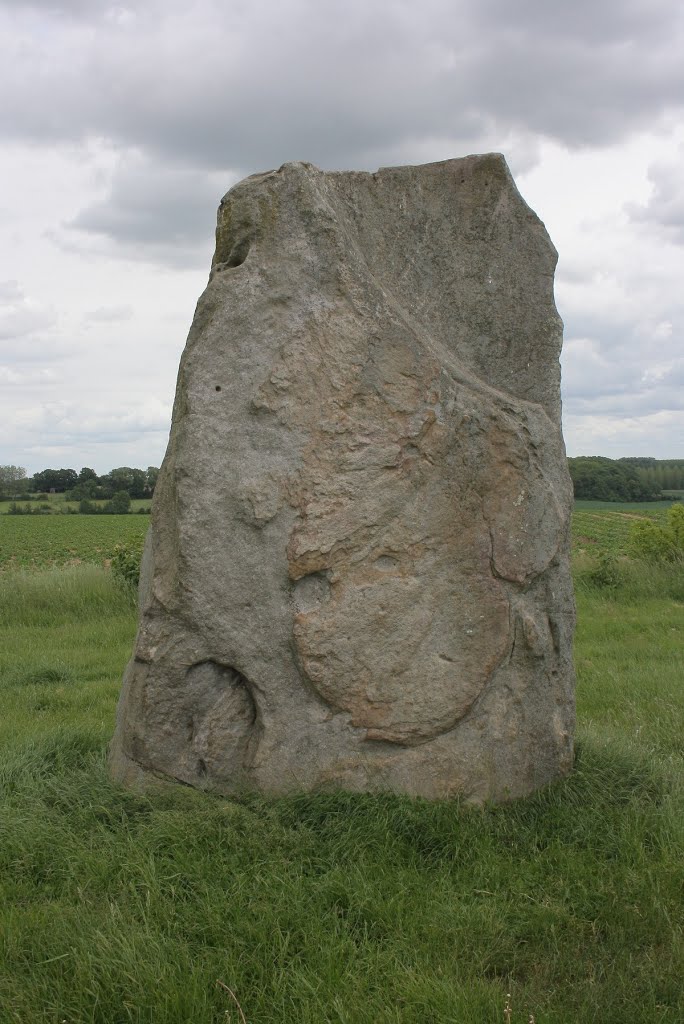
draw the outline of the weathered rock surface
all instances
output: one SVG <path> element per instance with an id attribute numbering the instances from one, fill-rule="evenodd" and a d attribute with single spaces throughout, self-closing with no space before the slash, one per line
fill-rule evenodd
<path id="1" fill-rule="evenodd" d="M 559 362 L 562 328 L 553 300 L 554 249 L 541 222 L 521 199 L 502 156 L 494 154 L 369 173 L 326 173 L 301 162 L 246 179 L 228 192 L 219 209 L 215 259 L 182 356 L 170 441 L 157 488 L 141 586 L 140 629 L 124 683 L 111 757 L 115 777 L 134 783 L 160 776 L 228 793 L 253 787 L 271 793 L 325 787 L 398 790 L 431 798 L 457 794 L 473 799 L 501 799 L 524 794 L 568 771 L 572 760 L 573 680 L 571 652 L 574 612 L 567 556 L 571 491 L 560 428 Z"/>

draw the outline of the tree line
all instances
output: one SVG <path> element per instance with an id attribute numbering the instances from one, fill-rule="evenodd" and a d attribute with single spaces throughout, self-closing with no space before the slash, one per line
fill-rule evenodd
<path id="1" fill-rule="evenodd" d="M 640 480 L 655 490 L 684 490 L 684 459 L 678 460 L 657 460 L 653 458 L 640 458 L 628 457 L 618 461 L 633 466 Z"/>
<path id="2" fill-rule="evenodd" d="M 112 500 L 117 495 L 126 493 L 130 499 L 152 498 L 159 471 L 158 467 L 150 466 L 146 470 L 129 467 L 119 467 L 99 476 L 92 468 L 84 467 L 78 472 L 73 469 L 46 469 L 28 477 L 24 467 L 11 466 L 0 466 L 0 498 L 27 501 L 37 495 L 63 494 L 67 500 L 79 501 Z"/>
<path id="3" fill-rule="evenodd" d="M 96 501 L 115 502 L 118 509 L 124 510 L 126 495 L 129 499 L 152 499 L 159 471 L 158 467 L 150 466 L 146 470 L 129 467 L 118 467 L 100 476 L 92 468 L 84 467 L 78 472 L 73 469 L 46 469 L 29 477 L 23 467 L 0 465 L 0 500 L 29 501 L 36 495 L 64 494 L 66 499 L 85 503 L 82 511 L 98 511 L 101 507 L 91 504 Z M 598 456 L 583 456 L 567 459 L 576 498 L 618 502 L 625 501 L 635 502 L 662 500 L 664 490 L 684 490 L 684 460 L 659 460 L 648 457 L 626 457 L 616 460 Z"/>
<path id="4" fill-rule="evenodd" d="M 583 499 L 622 502 L 638 502 L 663 500 L 665 491 L 684 490 L 684 460 L 657 460 L 653 458 L 627 457 L 616 460 L 598 456 L 583 456 L 567 459 L 576 499 Z"/>

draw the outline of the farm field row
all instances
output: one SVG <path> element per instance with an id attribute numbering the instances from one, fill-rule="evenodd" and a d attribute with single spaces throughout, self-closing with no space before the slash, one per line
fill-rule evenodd
<path id="1" fill-rule="evenodd" d="M 673 501 L 679 496 L 679 492 L 671 492 L 672 500 L 648 502 L 616 502 L 578 499 L 574 503 L 574 511 L 605 511 L 621 513 L 636 513 L 656 517 L 666 512 L 671 506 Z"/>
<path id="2" fill-rule="evenodd" d="M 27 502 L 19 500 L 15 503 L 24 509 L 27 504 L 34 513 L 38 511 L 48 511 L 52 514 L 57 513 L 77 513 L 79 508 L 79 501 L 66 501 L 63 494 L 53 494 L 48 497 L 47 501 L 35 501 Z M 131 500 L 130 512 L 136 513 L 141 510 L 149 511 L 151 503 L 151 498 L 137 498 Z M 0 515 L 8 515 L 13 502 L 4 498 L 0 503 Z M 106 503 L 105 499 L 92 500 L 93 505 L 103 508 Z"/>
<path id="3" fill-rule="evenodd" d="M 0 571 L 15 568 L 37 569 L 83 561 L 101 564 L 110 557 L 116 543 L 143 538 L 149 524 L 149 515 L 129 515 L 65 516 L 4 516 L 0 522 Z M 624 505 L 578 502 L 573 515 L 573 547 L 575 551 L 594 548 L 598 545 L 616 554 L 628 551 L 630 530 L 636 520 L 646 517 L 661 523 L 665 522 L 670 503 L 657 503 L 653 505 Z"/>
<path id="4" fill-rule="evenodd" d="M 577 502 L 573 513 L 572 524 L 573 552 L 597 547 L 614 555 L 625 553 L 629 550 L 630 534 L 635 523 L 644 518 L 664 526 L 667 520 L 667 513 L 671 507 L 671 503 L 654 503 L 650 505 L 594 503 L 586 502 Z"/>
<path id="5" fill-rule="evenodd" d="M 5 516 L 0 523 L 0 572 L 15 569 L 37 569 L 86 562 L 102 565 L 111 555 L 117 543 L 137 540 L 145 536 L 149 523 L 149 515 L 128 515 L 56 516 Z"/>

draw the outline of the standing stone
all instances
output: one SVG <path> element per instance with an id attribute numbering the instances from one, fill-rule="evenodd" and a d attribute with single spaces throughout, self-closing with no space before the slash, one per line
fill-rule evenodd
<path id="1" fill-rule="evenodd" d="M 132 783 L 163 777 L 224 793 L 255 789 L 270 793 L 331 787 L 498 800 L 524 795 L 570 770 L 574 711 L 571 646 L 575 615 L 567 555 L 572 492 L 560 428 L 559 355 L 563 328 L 552 298 L 556 253 L 541 222 L 521 198 L 502 156 L 491 154 L 367 173 L 330 173 L 300 162 L 246 178 L 220 204 L 211 279 L 199 302 L 180 368 L 169 446 L 157 486 L 141 581 L 140 624 L 133 658 L 126 672 L 111 757 L 115 778 Z"/>

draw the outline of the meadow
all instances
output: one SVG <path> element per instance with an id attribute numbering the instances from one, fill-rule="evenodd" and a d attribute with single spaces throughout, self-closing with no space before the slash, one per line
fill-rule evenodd
<path id="1" fill-rule="evenodd" d="M 576 655 L 578 682 L 577 762 L 572 776 L 524 801 L 497 807 L 332 793 L 267 800 L 250 796 L 235 802 L 173 786 L 145 796 L 122 790 L 108 780 L 105 758 L 122 674 L 136 627 L 133 595 L 113 581 L 107 565 L 114 543 L 147 526 L 147 516 L 3 517 L 0 532 L 0 1024 L 388 1024 L 528 1024 L 531 1014 L 536 1024 L 680 1024 L 684 1017 L 684 771 L 684 587 L 681 567 L 644 567 L 625 557 L 630 509 L 576 511 L 574 539 L 578 608 Z M 613 555 L 617 568 L 610 578 L 595 572 L 600 551 Z"/>

